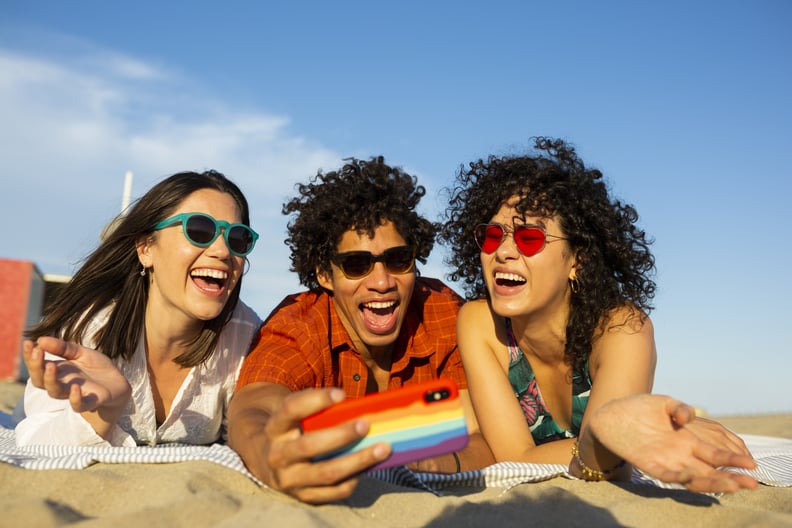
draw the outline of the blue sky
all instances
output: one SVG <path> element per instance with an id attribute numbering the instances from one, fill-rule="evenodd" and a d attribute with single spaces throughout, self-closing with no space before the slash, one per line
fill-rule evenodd
<path id="1" fill-rule="evenodd" d="M 299 289 L 284 244 L 286 218 L 280 214 L 281 204 L 318 169 L 336 169 L 344 157 L 384 155 L 387 161 L 417 175 L 429 191 L 421 206 L 426 215 L 438 219 L 444 205 L 439 190 L 450 183 L 459 165 L 486 155 L 521 152 L 536 135 L 561 137 L 576 145 L 584 161 L 603 170 L 614 195 L 638 208 L 641 224 L 656 240 L 658 293 L 653 314 L 659 357 L 654 391 L 671 394 L 716 414 L 792 411 L 788 380 L 792 367 L 792 280 L 789 276 L 792 176 L 792 3 L 784 1 L 550 2 L 504 1 L 294 2 L 79 2 L 4 0 L 0 4 L 0 154 L 4 190 L 0 195 L 0 221 L 4 227 L 1 257 L 34 261 L 43 273 L 68 274 L 96 244 L 99 231 L 120 208 L 125 171 L 134 172 L 133 199 L 166 175 L 183 170 L 219 169 L 243 187 L 253 207 L 252 222 L 262 236 L 252 258 L 242 298 L 263 316 L 286 294 Z M 443 249 L 438 247 L 421 273 L 444 278 Z"/>

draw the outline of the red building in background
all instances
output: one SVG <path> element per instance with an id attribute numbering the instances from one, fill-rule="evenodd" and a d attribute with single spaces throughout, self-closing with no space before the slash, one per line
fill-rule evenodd
<path id="1" fill-rule="evenodd" d="M 67 281 L 70 277 L 46 275 L 41 273 L 33 262 L 0 258 L 0 332 L 0 380 L 26 380 L 27 374 L 21 355 L 24 331 L 39 321 L 46 304 L 51 301 L 60 286 Z"/>

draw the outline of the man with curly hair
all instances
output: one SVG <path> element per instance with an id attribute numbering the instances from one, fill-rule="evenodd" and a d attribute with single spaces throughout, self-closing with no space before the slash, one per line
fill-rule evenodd
<path id="1" fill-rule="evenodd" d="M 229 414 L 229 440 L 253 474 L 270 486 L 306 502 L 321 503 L 345 498 L 353 492 L 361 472 L 390 456 L 390 447 L 382 442 L 352 454 L 313 463 L 313 459 L 364 437 L 369 427 L 366 421 L 353 421 L 320 433 L 300 435 L 300 420 L 342 400 L 443 377 L 456 381 L 470 421 L 471 439 L 465 450 L 417 462 L 412 468 L 446 473 L 483 467 L 494 460 L 479 433 L 466 388 L 466 380 L 456 341 L 456 317 L 463 300 L 439 280 L 420 277 L 414 261 L 426 262 L 439 227 L 418 214 L 415 209 L 426 190 L 411 175 L 377 157 L 367 161 L 349 158 L 340 170 L 318 174 L 310 183 L 298 186 L 299 196 L 284 204 L 283 213 L 294 215 L 288 226 L 292 268 L 308 291 L 289 296 L 269 315 L 242 370 Z"/>

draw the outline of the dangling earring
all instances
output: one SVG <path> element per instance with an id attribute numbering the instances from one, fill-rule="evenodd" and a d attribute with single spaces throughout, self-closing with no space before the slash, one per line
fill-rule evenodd
<path id="1" fill-rule="evenodd" d="M 579 282 L 577 278 L 570 278 L 569 281 L 570 288 L 573 294 L 575 294 L 579 292 Z"/>
<path id="2" fill-rule="evenodd" d="M 140 272 L 140 276 L 143 277 L 147 276 L 146 275 L 146 267 L 144 266 L 142 266 L 142 268 Z"/>

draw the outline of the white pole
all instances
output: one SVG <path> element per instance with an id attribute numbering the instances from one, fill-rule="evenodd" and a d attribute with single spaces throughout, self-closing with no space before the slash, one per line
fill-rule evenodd
<path id="1" fill-rule="evenodd" d="M 129 205 L 131 200 L 132 185 L 133 175 L 132 171 L 127 171 L 125 175 L 125 180 L 123 194 L 122 196 L 121 213 L 124 214 Z"/>

